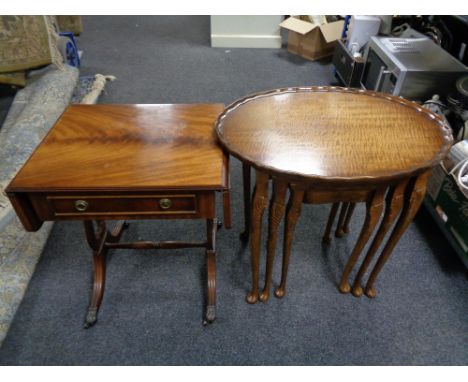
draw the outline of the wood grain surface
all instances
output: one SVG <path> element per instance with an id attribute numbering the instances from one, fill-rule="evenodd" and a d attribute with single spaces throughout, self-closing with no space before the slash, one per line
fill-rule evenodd
<path id="1" fill-rule="evenodd" d="M 313 181 L 315 185 L 321 182 L 332 183 L 357 184 L 382 182 L 418 174 L 438 163 L 450 148 L 452 137 L 449 127 L 435 114 L 414 103 L 401 98 L 381 93 L 334 87 L 303 87 L 279 89 L 251 95 L 232 103 L 218 118 L 216 125 L 217 134 L 223 146 L 232 154 L 241 160 L 259 169 L 284 177 Z"/>
<path id="2" fill-rule="evenodd" d="M 223 104 L 200 104 L 186 105 L 73 105 L 69 106 L 37 149 L 9 186 L 8 192 L 23 191 L 94 190 L 181 189 L 223 189 L 227 187 L 226 167 L 222 152 L 216 142 L 213 124 L 216 118 L 223 109 Z"/>

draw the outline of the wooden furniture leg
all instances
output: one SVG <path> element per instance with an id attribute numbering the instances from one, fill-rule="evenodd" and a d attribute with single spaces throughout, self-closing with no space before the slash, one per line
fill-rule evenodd
<path id="1" fill-rule="evenodd" d="M 245 242 L 248 241 L 249 237 L 251 221 L 251 202 L 250 197 L 251 181 L 250 166 L 245 163 L 242 164 L 243 182 L 243 187 L 244 209 L 244 231 L 240 235 L 240 239 Z"/>
<path id="2" fill-rule="evenodd" d="M 231 206 L 230 183 L 229 169 L 230 169 L 229 163 L 230 157 L 228 153 L 225 153 L 225 161 L 226 163 L 225 168 L 227 169 L 226 174 L 226 181 L 228 189 L 222 191 L 223 203 L 223 224 L 225 229 L 231 229 L 232 225 L 231 212 Z"/>
<path id="3" fill-rule="evenodd" d="M 394 222 L 400 212 L 403 205 L 404 193 L 407 183 L 407 181 L 403 181 L 395 187 L 392 187 L 389 191 L 386 198 L 386 204 L 384 216 L 377 232 L 376 236 L 375 236 L 355 279 L 352 290 L 353 295 L 356 297 L 362 296 L 363 290 L 361 283 L 362 279 L 374 256 L 381 244 L 386 234 Z"/>
<path id="4" fill-rule="evenodd" d="M 113 243 L 117 242 L 120 238 L 124 229 L 129 225 L 123 221 L 117 222 L 111 232 L 108 231 L 105 221 L 96 221 L 97 228 L 95 231 L 93 221 L 84 221 L 85 232 L 88 244 L 93 251 L 93 284 L 91 297 L 85 321 L 84 327 L 88 328 L 96 323 L 98 313 L 102 300 L 104 292 L 106 273 L 106 257 L 108 248 L 106 246 L 106 241 Z"/>
<path id="5" fill-rule="evenodd" d="M 286 210 L 286 219 L 284 232 L 283 255 L 282 270 L 280 286 L 276 289 L 274 294 L 278 298 L 282 298 L 285 294 L 288 269 L 295 226 L 300 215 L 302 203 L 304 198 L 304 189 L 298 186 L 291 185 L 290 196 Z"/>
<path id="6" fill-rule="evenodd" d="M 400 216 L 383 250 L 370 275 L 365 288 L 365 293 L 369 298 L 374 298 L 377 294 L 374 285 L 378 275 L 390 256 L 395 246 L 413 219 L 423 201 L 426 190 L 427 182 L 429 176 L 429 172 L 426 172 L 417 177 L 412 179 L 409 183 L 405 193 L 403 208 Z"/>
<path id="7" fill-rule="evenodd" d="M 252 304 L 257 302 L 259 291 L 258 287 L 259 279 L 259 264 L 261 248 L 261 241 L 262 219 L 265 209 L 268 203 L 268 182 L 269 178 L 268 174 L 257 170 L 256 173 L 256 184 L 253 197 L 250 227 L 251 237 L 250 241 L 252 274 L 252 289 L 247 295 L 246 299 L 248 303 Z"/>
<path id="8" fill-rule="evenodd" d="M 272 283 L 272 276 L 276 247 L 278 228 L 285 212 L 285 200 L 287 188 L 287 182 L 277 180 L 273 180 L 273 194 L 271 200 L 269 212 L 269 227 L 267 249 L 266 274 L 264 288 L 259 297 L 260 301 L 265 302 L 268 300 Z"/>
<path id="9" fill-rule="evenodd" d="M 223 200 L 223 224 L 226 229 L 230 229 L 232 228 L 231 207 L 231 201 L 230 190 L 225 190 L 222 192 Z"/>
<path id="10" fill-rule="evenodd" d="M 356 203 L 354 202 L 350 202 L 349 205 L 343 225 L 343 229 L 342 229 L 345 234 L 349 233 L 349 224 L 354 210 L 356 206 Z"/>
<path id="11" fill-rule="evenodd" d="M 331 232 L 332 228 L 339 206 L 339 202 L 335 203 L 333 203 L 332 206 L 329 216 L 324 234 L 322 238 L 322 242 L 327 245 L 330 244 L 331 240 Z"/>
<path id="12" fill-rule="evenodd" d="M 339 217 L 335 233 L 335 237 L 340 238 L 342 238 L 345 234 L 343 227 L 344 229 L 344 222 L 345 218 L 347 215 L 347 211 L 349 207 L 350 203 L 348 202 L 344 202 L 342 203 L 341 204 L 341 208 Z"/>
<path id="13" fill-rule="evenodd" d="M 207 240 L 198 242 L 194 241 L 190 242 L 180 241 L 167 241 L 155 242 L 149 241 L 127 242 L 117 242 L 119 241 L 124 229 L 128 227 L 128 223 L 119 220 L 114 226 L 112 230 L 108 231 L 106 225 L 105 221 L 96 221 L 97 229 L 94 229 L 94 223 L 91 221 L 84 221 L 85 232 L 88 243 L 93 251 L 93 287 L 90 302 L 85 321 L 84 327 L 88 328 L 97 322 L 97 317 L 104 293 L 106 270 L 106 255 L 108 250 L 113 248 L 128 249 L 161 249 L 202 247 L 206 248 L 207 267 L 207 300 L 205 316 L 203 324 L 206 325 L 214 321 L 216 316 L 216 234 L 218 227 L 218 219 L 207 219 Z"/>
<path id="14" fill-rule="evenodd" d="M 217 222 L 217 218 L 213 219 L 207 219 L 207 246 L 206 250 L 207 268 L 207 302 L 205 318 L 202 325 L 206 325 L 213 322 L 216 317 L 216 240 Z"/>
<path id="15" fill-rule="evenodd" d="M 342 293 L 348 293 L 351 289 L 348 279 L 350 274 L 354 267 L 362 250 L 370 237 L 379 219 L 380 219 L 384 201 L 385 189 L 379 189 L 371 193 L 366 203 L 366 216 L 365 221 L 357 242 L 348 260 L 341 278 L 339 286 L 339 291 Z"/>

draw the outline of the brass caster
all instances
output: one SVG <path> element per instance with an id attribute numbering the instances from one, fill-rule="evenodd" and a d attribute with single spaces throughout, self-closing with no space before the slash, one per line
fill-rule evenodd
<path id="1" fill-rule="evenodd" d="M 215 321 L 216 317 L 216 307 L 214 306 L 207 306 L 205 318 L 203 321 L 203 326 L 208 326 L 206 325 L 210 324 Z"/>
<path id="2" fill-rule="evenodd" d="M 97 310 L 95 309 L 89 309 L 86 317 L 84 325 L 84 329 L 87 329 L 96 324 L 97 320 Z"/>

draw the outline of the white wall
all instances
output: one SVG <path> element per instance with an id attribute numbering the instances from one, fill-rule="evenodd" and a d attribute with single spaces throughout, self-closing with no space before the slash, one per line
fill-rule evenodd
<path id="1" fill-rule="evenodd" d="M 279 23 L 283 20 L 283 16 L 230 16 L 211 16 L 211 47 L 230 47 L 234 48 L 238 47 L 253 48 L 281 48 L 281 40 Z"/>

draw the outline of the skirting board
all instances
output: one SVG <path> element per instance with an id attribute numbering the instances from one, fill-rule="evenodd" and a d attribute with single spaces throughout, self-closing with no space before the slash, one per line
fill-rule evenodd
<path id="1" fill-rule="evenodd" d="M 281 48 L 282 41 L 281 40 L 281 36 L 273 35 L 245 35 L 241 34 L 235 35 L 229 35 L 211 34 L 211 46 L 219 48 Z"/>

